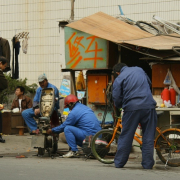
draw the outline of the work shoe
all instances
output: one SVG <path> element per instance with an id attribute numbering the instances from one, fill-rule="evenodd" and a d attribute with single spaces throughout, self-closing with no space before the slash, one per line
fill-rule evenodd
<path id="1" fill-rule="evenodd" d="M 76 152 L 72 151 L 69 151 L 69 152 L 61 157 L 66 158 L 68 158 L 76 156 Z"/>

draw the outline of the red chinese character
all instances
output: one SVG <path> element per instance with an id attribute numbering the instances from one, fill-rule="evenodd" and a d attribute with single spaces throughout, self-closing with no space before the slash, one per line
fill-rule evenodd
<path id="1" fill-rule="evenodd" d="M 83 46 L 81 47 L 86 48 L 81 44 L 81 40 L 85 37 L 81 36 L 83 37 L 78 37 L 78 35 L 75 39 L 73 44 L 72 41 L 73 37 L 77 34 L 74 32 L 71 37 L 70 37 L 66 43 L 67 44 L 69 45 L 69 55 L 71 59 L 70 60 L 67 64 L 67 65 L 73 62 L 74 60 L 73 66 L 72 64 L 71 68 L 75 68 L 80 61 L 82 60 L 82 56 L 80 54 L 79 47 L 77 46 Z"/>
<path id="2" fill-rule="evenodd" d="M 95 49 L 91 50 L 90 49 L 93 43 L 97 37 L 96 36 L 92 36 L 85 39 L 91 39 L 91 42 L 90 42 L 88 47 L 85 52 L 87 53 L 91 52 L 95 52 L 95 53 L 94 57 L 90 58 L 84 58 L 85 62 L 87 60 L 94 60 L 94 68 L 96 68 L 97 60 L 103 60 L 103 58 L 101 57 L 97 57 L 97 53 L 102 51 L 102 49 L 98 49 L 98 44 L 99 43 L 95 42 Z"/>

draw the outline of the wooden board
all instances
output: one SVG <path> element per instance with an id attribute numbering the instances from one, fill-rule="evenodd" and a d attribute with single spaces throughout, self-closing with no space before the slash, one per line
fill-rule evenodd
<path id="1" fill-rule="evenodd" d="M 175 81 L 178 87 L 180 87 L 180 64 L 156 64 L 152 66 L 152 87 L 155 88 L 162 88 L 167 86 L 163 84 L 165 78 L 169 68 Z"/>

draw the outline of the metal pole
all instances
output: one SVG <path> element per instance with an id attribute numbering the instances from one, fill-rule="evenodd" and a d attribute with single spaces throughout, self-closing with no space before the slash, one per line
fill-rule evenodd
<path id="1" fill-rule="evenodd" d="M 71 0 L 71 20 L 74 20 L 74 1 L 76 0 Z"/>

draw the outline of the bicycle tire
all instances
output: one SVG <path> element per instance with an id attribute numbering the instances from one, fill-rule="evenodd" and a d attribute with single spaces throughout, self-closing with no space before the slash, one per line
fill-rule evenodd
<path id="1" fill-rule="evenodd" d="M 113 130 L 106 129 L 102 129 L 104 130 L 101 130 L 94 135 L 92 140 L 91 143 L 91 150 L 95 158 L 101 162 L 106 164 L 110 164 L 114 163 L 114 157 L 117 151 L 117 146 L 118 140 L 120 133 L 121 132 L 117 132 L 114 140 L 108 148 L 106 147 L 108 143 L 109 143 L 111 139 L 113 134 Z"/>
<path id="2" fill-rule="evenodd" d="M 179 52 L 180 50 L 180 46 L 173 46 L 172 49 L 174 52 L 180 56 L 180 52 L 179 53 L 177 49 L 179 49 Z"/>
<path id="3" fill-rule="evenodd" d="M 170 130 L 164 133 L 163 132 L 164 137 L 171 142 L 171 146 L 169 146 L 167 142 L 160 136 L 158 137 L 156 145 L 155 144 L 157 154 L 159 158 L 163 163 L 168 165 L 172 167 L 176 167 L 180 166 L 180 132 L 174 131 L 175 130 Z M 168 158 L 168 156 L 172 156 Z"/>
<path id="4" fill-rule="evenodd" d="M 160 34 L 160 33 L 159 29 L 158 29 L 152 25 L 146 22 L 142 21 L 137 21 L 136 24 L 139 28 L 149 33 L 156 35 Z M 148 31 L 147 29 L 151 28 L 149 29 L 152 29 Z M 153 32 L 155 33 L 152 33 Z"/>

